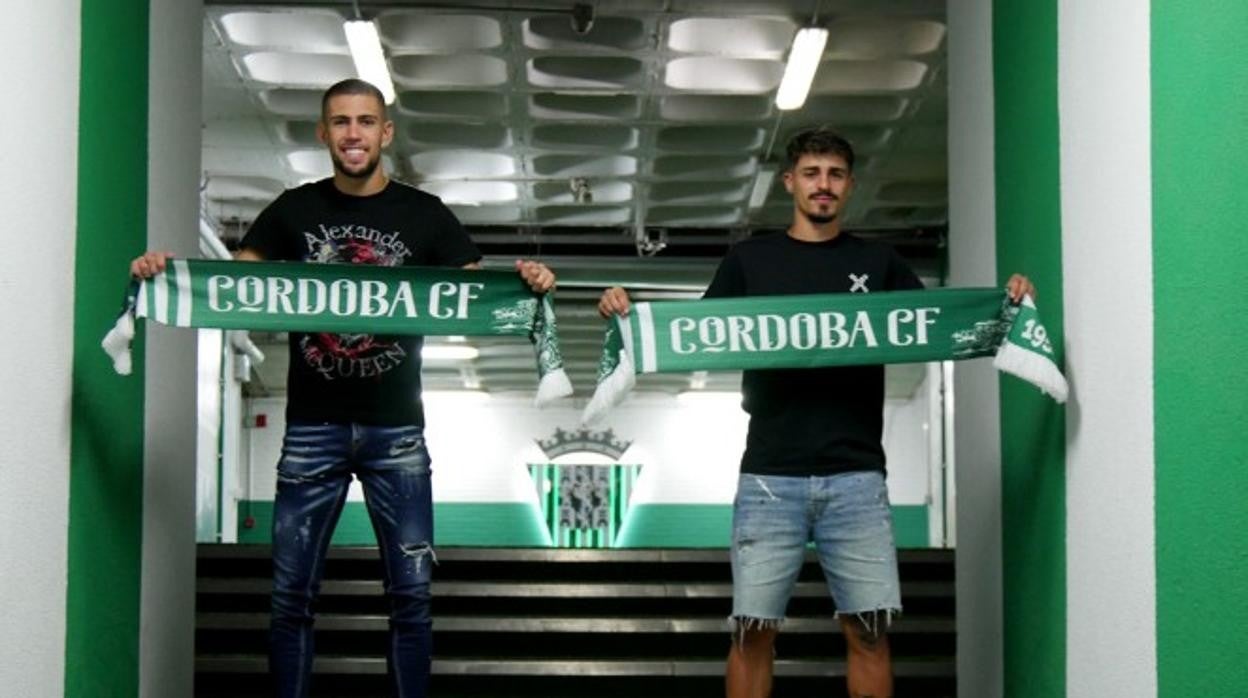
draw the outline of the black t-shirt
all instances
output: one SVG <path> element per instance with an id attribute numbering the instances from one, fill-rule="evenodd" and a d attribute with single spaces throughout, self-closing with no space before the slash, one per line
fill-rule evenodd
<path id="1" fill-rule="evenodd" d="M 479 260 L 482 256 L 454 215 L 437 197 L 393 181 L 376 195 L 354 196 L 341 193 L 328 178 L 285 191 L 257 217 L 241 244 L 269 260 L 361 264 L 459 267 Z M 420 372 L 421 336 L 316 333 L 290 333 L 287 420 L 291 422 L 352 422 L 381 425 L 424 424 Z"/>
<path id="2" fill-rule="evenodd" d="M 802 476 L 884 468 L 885 460 L 882 444 L 884 369 L 881 365 L 795 369 L 745 370 L 742 379 L 743 407 L 750 416 L 746 447 L 741 464 L 742 473 Z M 780 233 L 745 240 L 728 250 L 705 294 L 706 298 L 911 290 L 924 286 L 892 247 L 842 233 L 828 242 L 803 242 Z"/>

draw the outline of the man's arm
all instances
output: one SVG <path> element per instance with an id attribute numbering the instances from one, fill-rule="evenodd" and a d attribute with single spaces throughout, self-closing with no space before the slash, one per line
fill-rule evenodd
<path id="1" fill-rule="evenodd" d="M 1029 295 L 1035 300 L 1037 296 L 1037 292 L 1032 282 L 1024 275 L 1015 273 L 1009 279 L 1006 286 L 1007 293 L 1013 303 L 1019 303 L 1024 296 Z"/>
<path id="2" fill-rule="evenodd" d="M 130 275 L 135 278 L 147 279 L 165 271 L 169 259 L 176 257 L 173 253 L 165 251 L 149 251 L 131 261 L 130 268 Z M 234 252 L 233 258 L 238 261 L 264 261 L 264 257 L 252 248 L 242 248 Z"/>
<path id="3" fill-rule="evenodd" d="M 131 261 L 129 270 L 132 277 L 142 279 L 150 278 L 164 271 L 168 260 L 175 255 L 166 251 L 149 251 Z"/>
<path id="4" fill-rule="evenodd" d="M 605 290 L 600 299 L 598 306 L 598 312 L 604 318 L 608 318 L 614 315 L 627 316 L 631 307 L 631 300 L 627 292 L 621 287 L 612 287 Z"/>
<path id="5" fill-rule="evenodd" d="M 529 260 L 516 260 L 515 268 L 522 278 L 535 293 L 546 293 L 555 287 L 556 277 L 553 271 L 540 262 Z M 480 262 L 472 262 L 462 266 L 463 269 L 478 270 L 482 268 Z"/>

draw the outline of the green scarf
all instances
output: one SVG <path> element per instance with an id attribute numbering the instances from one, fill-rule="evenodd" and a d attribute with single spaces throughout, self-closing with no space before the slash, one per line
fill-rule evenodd
<path id="1" fill-rule="evenodd" d="M 622 401 L 634 384 L 636 373 L 816 367 L 957 360 L 996 354 L 995 367 L 1032 383 L 1061 403 L 1067 398 L 1067 384 L 1054 360 L 1054 351 L 1030 297 L 1014 306 L 1000 289 L 945 289 L 880 293 L 745 297 L 634 304 L 628 316 L 609 320 L 595 392 L 582 417 L 586 423 L 598 420 L 608 409 Z"/>
<path id="2" fill-rule="evenodd" d="M 131 282 L 121 316 L 101 344 L 122 376 L 131 371 L 130 347 L 136 316 L 173 326 L 284 331 L 429 335 L 524 335 L 536 345 L 539 378 L 538 405 L 572 394 L 559 349 L 554 312 L 549 295 L 538 296 L 513 272 L 366 265 L 192 260 L 171 260 L 166 271 L 148 280 Z"/>

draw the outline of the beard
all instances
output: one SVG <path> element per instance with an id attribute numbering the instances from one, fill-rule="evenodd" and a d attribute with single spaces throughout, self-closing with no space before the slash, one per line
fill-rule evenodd
<path id="1" fill-rule="evenodd" d="M 816 225 L 822 225 L 833 222 L 837 218 L 837 213 L 821 213 L 802 210 L 802 214 L 812 223 Z"/>
<path id="2" fill-rule="evenodd" d="M 352 179 L 367 179 L 372 176 L 380 163 L 380 154 L 369 160 L 357 171 L 352 171 L 348 169 L 344 163 L 336 153 L 331 151 L 331 158 L 334 171 Z"/>

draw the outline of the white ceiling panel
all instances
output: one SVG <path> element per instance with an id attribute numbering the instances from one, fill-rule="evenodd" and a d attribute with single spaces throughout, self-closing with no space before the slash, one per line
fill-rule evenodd
<path id="1" fill-rule="evenodd" d="M 343 74 L 354 72 L 354 66 L 348 54 L 321 54 L 267 51 L 248 53 L 241 58 L 246 77 L 256 81 L 273 85 L 312 86 L 324 88 L 339 80 Z"/>
<path id="2" fill-rule="evenodd" d="M 317 118 L 320 113 L 322 90 L 317 89 L 275 88 L 271 89 L 258 90 L 257 96 L 260 103 L 269 113 L 279 116 L 301 116 Z"/>
<path id="3" fill-rule="evenodd" d="M 583 226 L 619 225 L 627 223 L 631 219 L 632 209 L 626 206 L 570 205 L 552 205 L 548 206 L 539 206 L 536 210 L 538 222 L 550 225 Z"/>
<path id="4" fill-rule="evenodd" d="M 692 181 L 672 181 L 656 182 L 650 185 L 649 197 L 652 202 L 665 204 L 692 204 L 739 203 L 745 200 L 750 194 L 753 184 L 753 179 L 738 180 Z"/>
<path id="5" fill-rule="evenodd" d="M 658 149 L 668 152 L 711 153 L 732 153 L 753 152 L 762 148 L 765 143 L 766 132 L 763 128 L 755 126 L 733 126 L 704 125 L 700 126 L 678 126 L 658 128 L 656 145 Z"/>
<path id="6" fill-rule="evenodd" d="M 537 87 L 570 90 L 586 89 L 627 90 L 639 88 L 645 77 L 644 66 L 640 60 L 624 56 L 587 56 L 560 55 L 536 57 L 530 60 L 525 68 L 529 84 Z"/>
<path id="7" fill-rule="evenodd" d="M 497 56 L 463 53 L 444 55 L 400 55 L 390 59 L 392 77 L 397 86 L 416 88 L 473 88 L 494 87 L 504 84 L 508 78 L 507 63 Z"/>
<path id="8" fill-rule="evenodd" d="M 422 189 L 439 197 L 449 205 L 466 205 L 477 206 L 485 204 L 498 204 L 517 201 L 519 197 L 519 188 L 514 182 L 500 181 L 433 181 L 422 184 Z"/>
<path id="9" fill-rule="evenodd" d="M 521 208 L 517 206 L 481 205 L 477 206 L 449 203 L 451 209 L 464 225 L 503 225 L 521 223 L 523 214 Z"/>
<path id="10" fill-rule="evenodd" d="M 213 200 L 227 200 L 236 199 L 241 200 L 269 202 L 278 196 L 285 188 L 281 180 L 265 177 L 219 176 L 210 179 L 205 183 L 204 192 L 206 197 Z"/>
<path id="11" fill-rule="evenodd" d="M 410 124 L 402 131 L 410 144 L 424 148 L 462 148 L 487 150 L 507 148 L 513 145 L 512 133 L 504 124 L 498 123 L 470 124 L 459 122 L 441 122 L 424 121 Z"/>
<path id="12" fill-rule="evenodd" d="M 610 121 L 617 120 L 626 121 L 636 119 L 641 115 L 641 96 L 622 94 L 574 94 L 550 92 L 533 94 L 529 98 L 529 113 L 533 119 Z"/>
<path id="13" fill-rule="evenodd" d="M 420 180 L 461 179 L 488 179 L 492 180 L 513 175 L 516 171 L 516 162 L 510 154 L 478 151 L 474 150 L 435 150 L 416 154 L 411 157 L 410 162 L 412 168 Z"/>
<path id="14" fill-rule="evenodd" d="M 751 18 L 747 17 L 727 18 L 696 17 L 672 21 L 668 35 L 668 47 L 677 52 L 744 57 L 757 57 L 779 60 L 783 58 L 797 29 L 793 22 L 782 18 Z"/>
<path id="15" fill-rule="evenodd" d="M 604 17 L 595 19 L 590 32 L 581 35 L 575 31 L 567 16 L 561 14 L 533 17 L 521 22 L 524 47 L 541 51 L 567 49 L 581 50 L 594 49 L 628 52 L 647 50 L 649 38 L 645 22 L 636 17 Z"/>
<path id="16" fill-rule="evenodd" d="M 672 89 L 701 92 L 758 94 L 771 92 L 778 87 L 784 71 L 784 63 L 778 60 L 698 56 L 700 57 L 676 58 L 667 64 L 665 79 L 665 84 Z"/>
<path id="17" fill-rule="evenodd" d="M 655 175 L 673 178 L 700 178 L 713 177 L 736 178 L 753 176 L 757 170 L 757 159 L 752 157 L 718 155 L 714 156 L 690 155 L 661 155 L 655 158 L 653 169 Z"/>
<path id="18" fill-rule="evenodd" d="M 825 58 L 851 60 L 874 59 L 896 56 L 923 56 L 941 49 L 947 30 L 943 22 L 927 20 L 909 20 L 881 17 L 868 18 L 839 20 L 829 23 L 829 37 L 825 52 Z"/>
<path id="19" fill-rule="evenodd" d="M 891 61 L 867 61 L 825 60 L 820 66 L 811 90 L 814 94 L 848 94 L 902 92 L 913 90 L 921 85 L 928 69 L 925 63 L 911 60 Z"/>
<path id="20" fill-rule="evenodd" d="M 220 24 L 227 38 L 238 46 L 281 48 L 302 52 L 318 52 L 341 53 L 346 51 L 347 44 L 341 15 L 335 12 L 315 11 L 283 12 L 245 12 L 229 12 L 221 17 Z"/>
<path id="21" fill-rule="evenodd" d="M 672 95 L 661 98 L 659 117 L 665 121 L 688 122 L 756 121 L 770 117 L 774 112 L 772 96 L 708 95 Z"/>
<path id="22" fill-rule="evenodd" d="M 530 143 L 536 147 L 557 150 L 592 150 L 625 151 L 636 148 L 639 141 L 639 129 L 627 126 L 609 125 L 547 124 L 533 127 Z"/>
<path id="23" fill-rule="evenodd" d="M 631 156 L 600 156 L 553 154 L 534 157 L 532 163 L 533 173 L 539 176 L 563 178 L 578 177 L 618 177 L 636 174 L 638 162 L 636 158 Z"/>
<path id="24" fill-rule="evenodd" d="M 394 52 L 405 53 L 453 53 L 486 50 L 500 47 L 503 43 L 502 24 L 498 19 L 479 15 L 455 15 L 423 13 L 419 14 L 405 11 L 381 13 L 376 20 L 383 43 Z"/>
<path id="25" fill-rule="evenodd" d="M 634 196 L 634 186 L 628 182 L 622 181 L 600 181 L 595 182 L 590 189 L 592 202 L 603 204 L 621 203 L 630 202 Z M 577 203 L 574 195 L 574 188 L 567 183 L 559 182 L 536 182 L 533 186 L 533 197 L 542 203 L 557 204 L 572 204 Z"/>
<path id="26" fill-rule="evenodd" d="M 398 97 L 399 112 L 410 117 L 442 119 L 458 118 L 474 121 L 498 119 L 509 114 L 508 102 L 505 96 L 496 92 L 472 91 L 460 91 L 446 92 L 411 90 L 401 92 Z"/>

